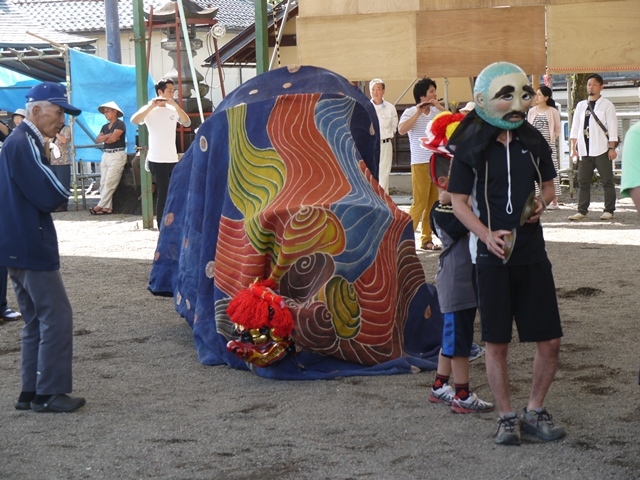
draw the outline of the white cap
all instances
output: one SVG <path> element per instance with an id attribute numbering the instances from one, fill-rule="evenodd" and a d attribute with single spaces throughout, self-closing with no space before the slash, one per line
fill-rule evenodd
<path id="1" fill-rule="evenodd" d="M 17 110 L 13 113 L 12 117 L 16 115 L 19 115 L 26 118 L 27 114 L 26 110 L 19 108 L 20 109 L 15 109 Z"/>
<path id="2" fill-rule="evenodd" d="M 464 107 L 459 110 L 459 111 L 464 113 L 468 113 L 475 109 L 475 103 L 473 102 L 468 102 Z"/>

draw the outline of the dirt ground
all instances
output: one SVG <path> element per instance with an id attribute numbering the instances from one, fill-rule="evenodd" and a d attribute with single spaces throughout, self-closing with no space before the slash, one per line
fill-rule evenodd
<path id="1" fill-rule="evenodd" d="M 553 265 L 565 333 L 557 376 L 546 402 L 551 413 L 569 432 L 565 439 L 548 445 L 526 436 L 521 447 L 495 446 L 493 439 L 497 415 L 456 415 L 425 400 L 434 372 L 382 377 L 353 377 L 329 381 L 294 382 L 272 381 L 225 367 L 205 367 L 198 363 L 189 326 L 174 312 L 171 299 L 153 297 L 145 288 L 158 232 L 142 230 L 140 217 L 120 215 L 94 217 L 85 210 L 55 214 L 62 257 L 62 273 L 75 312 L 74 394 L 87 397 L 87 405 L 74 414 L 45 414 L 17 411 L 12 408 L 19 392 L 20 321 L 0 325 L 0 479 L 237 479 L 258 478 L 299 479 L 429 479 L 433 478 L 512 479 L 640 479 L 640 411 L 638 310 L 640 285 L 640 220 L 629 201 L 620 201 L 613 222 L 601 222 L 592 211 L 589 222 L 571 223 L 566 217 L 575 212 L 575 200 L 565 194 L 561 210 L 546 212 L 543 217 L 548 252 Z M 514 404 L 521 409 L 526 403 L 534 351 L 532 345 L 514 343 L 509 354 Z M 482 398 L 491 399 L 482 358 L 472 363 L 472 387 Z M 438 254 L 420 251 L 428 280 L 432 282 Z M 603 204 L 595 202 L 592 210 L 600 212 Z M 9 305 L 16 305 L 11 291 Z"/>

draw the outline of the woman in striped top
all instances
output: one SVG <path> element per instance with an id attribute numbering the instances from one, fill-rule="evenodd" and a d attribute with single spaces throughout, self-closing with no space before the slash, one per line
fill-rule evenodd
<path id="1" fill-rule="evenodd" d="M 559 114 L 552 96 L 552 92 L 550 88 L 546 86 L 540 86 L 536 92 L 535 100 L 535 106 L 530 109 L 528 113 L 528 122 L 541 132 L 551 149 L 553 162 L 557 173 L 559 170 L 559 158 L 558 158 L 556 141 L 560 133 L 561 123 Z M 558 209 L 558 199 L 561 193 L 559 174 L 554 178 L 555 196 L 552 202 L 547 208 L 552 209 Z"/>

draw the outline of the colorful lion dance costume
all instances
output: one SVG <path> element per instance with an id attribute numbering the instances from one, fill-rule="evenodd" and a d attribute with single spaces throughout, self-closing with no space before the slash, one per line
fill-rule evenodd
<path id="1" fill-rule="evenodd" d="M 405 372 L 435 368 L 442 326 L 435 288 L 427 284 L 417 255 L 410 217 L 399 209 L 376 181 L 379 143 L 378 120 L 369 100 L 347 80 L 329 71 L 312 67 L 282 68 L 256 77 L 231 93 L 197 131 L 196 139 L 174 171 L 149 286 L 153 294 L 173 296 L 176 309 L 192 327 L 200 361 L 205 364 L 225 364 L 254 371 L 264 377 L 299 379 Z"/>

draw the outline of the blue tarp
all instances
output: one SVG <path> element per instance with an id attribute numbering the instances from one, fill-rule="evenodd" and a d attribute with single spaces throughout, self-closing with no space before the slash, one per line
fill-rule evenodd
<path id="1" fill-rule="evenodd" d="M 14 113 L 17 109 L 25 107 L 25 95 L 28 90 L 40 82 L 37 80 L 19 73 L 4 68 L 0 68 L 0 108 Z"/>
<path id="2" fill-rule="evenodd" d="M 113 100 L 122 109 L 127 129 L 126 133 L 127 153 L 133 153 L 135 149 L 135 140 L 137 127 L 130 123 L 131 116 L 138 109 L 136 87 L 136 67 L 120 65 L 86 53 L 74 50 L 69 50 L 72 87 L 71 92 L 71 103 L 84 111 L 76 121 L 92 132 L 95 137 L 106 122 L 105 116 L 98 112 L 98 106 Z M 76 160 L 97 162 L 101 160 L 101 150 L 94 148 L 76 149 Z M 88 145 L 94 143 L 78 124 L 74 130 L 74 142 L 76 146 Z M 154 83 L 149 75 L 148 82 L 149 99 L 155 97 Z"/>
<path id="3" fill-rule="evenodd" d="M 130 123 L 130 118 L 137 110 L 136 67 L 120 65 L 86 53 L 75 50 L 69 50 L 72 87 L 71 92 L 71 104 L 84 111 L 76 120 L 74 131 L 74 144 L 76 148 L 76 161 L 100 162 L 102 151 L 96 148 L 78 148 L 78 146 L 90 145 L 94 143 L 81 126 L 92 132 L 95 137 L 106 122 L 105 116 L 98 112 L 98 106 L 113 100 L 123 110 L 126 128 L 127 153 L 134 153 L 137 127 Z M 19 108 L 25 108 L 25 93 L 40 81 L 4 68 L 0 68 L 0 107 L 12 112 Z M 148 80 L 149 100 L 155 96 L 153 81 L 149 75 Z"/>

